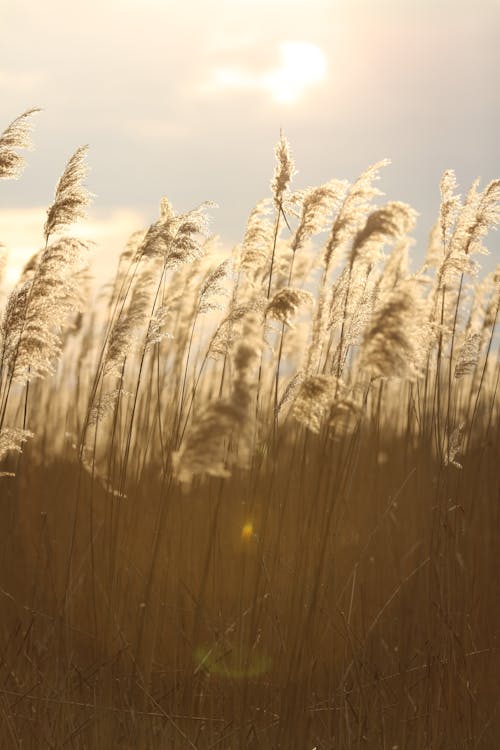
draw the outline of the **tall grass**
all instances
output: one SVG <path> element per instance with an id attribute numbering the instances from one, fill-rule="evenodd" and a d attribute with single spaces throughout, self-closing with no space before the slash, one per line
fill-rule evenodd
<path id="1" fill-rule="evenodd" d="M 481 188 L 476 180 L 462 200 L 450 170 L 441 181 L 441 205 L 422 268 L 411 270 L 409 258 L 416 215 L 410 205 L 384 201 L 377 182 L 387 162 L 377 162 L 352 183 L 336 179 L 322 186 L 293 190 L 294 165 L 289 143 L 280 136 L 270 194 L 251 213 L 240 244 L 228 254 L 209 230 L 210 203 L 180 214 L 163 198 L 157 222 L 133 235 L 119 259 L 116 277 L 88 307 L 85 245 L 68 233 L 91 199 L 84 183 L 86 148 L 78 149 L 62 174 L 37 253 L 6 300 L 1 325 L 0 439 L 2 516 L 1 531 L 0 735 L 2 747 L 144 748 L 381 748 L 494 748 L 500 732 L 498 685 L 499 596 L 497 550 L 500 529 L 498 463 L 500 452 L 498 315 L 500 270 L 481 275 L 476 257 L 487 252 L 483 239 L 499 222 L 500 181 Z M 30 110 L 0 135 L 0 178 L 18 176 L 22 163 L 16 151 L 29 145 Z"/>

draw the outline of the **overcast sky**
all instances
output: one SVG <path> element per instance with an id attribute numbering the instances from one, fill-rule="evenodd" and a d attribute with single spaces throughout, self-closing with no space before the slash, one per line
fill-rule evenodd
<path id="1" fill-rule="evenodd" d="M 58 0 L 0 0 L 0 130 L 28 107 L 41 106 L 34 135 L 36 149 L 28 154 L 29 166 L 18 182 L 0 182 L 0 238 L 19 259 L 38 246 L 45 207 L 50 203 L 56 182 L 68 158 L 78 145 L 90 144 L 88 186 L 96 195 L 88 228 L 100 247 L 97 264 L 107 268 L 129 232 L 156 218 L 160 198 L 166 195 L 180 212 L 208 199 L 217 202 L 212 228 L 227 244 L 240 241 L 246 219 L 255 202 L 268 194 L 273 168 L 273 149 L 281 127 L 290 140 L 297 166 L 296 187 L 319 184 L 333 177 L 354 179 L 366 166 L 386 156 L 392 160 L 379 185 L 389 198 L 409 202 L 421 213 L 416 234 L 421 250 L 439 205 L 438 181 L 444 169 L 454 167 L 463 193 L 477 175 L 483 184 L 500 175 L 499 0 L 203 0 L 88 0 L 81 4 Z M 499 237 L 489 238 L 488 244 L 499 260 Z"/>

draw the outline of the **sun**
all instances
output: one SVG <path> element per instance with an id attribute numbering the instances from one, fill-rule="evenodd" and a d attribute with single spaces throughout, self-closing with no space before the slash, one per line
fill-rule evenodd
<path id="1" fill-rule="evenodd" d="M 264 76 L 264 82 L 276 102 L 285 103 L 294 103 L 310 85 L 320 83 L 326 76 L 326 59 L 321 49 L 312 43 L 304 42 L 284 42 L 280 45 L 281 59 L 281 66 L 269 72 Z"/>
<path id="2" fill-rule="evenodd" d="M 263 91 L 276 103 L 289 105 L 297 102 L 308 88 L 321 82 L 326 78 L 327 66 L 326 58 L 322 50 L 315 44 L 303 41 L 282 41 L 279 46 L 279 59 L 278 64 L 271 68 L 261 71 L 236 65 L 213 70 L 211 80 L 203 86 L 203 91 L 238 90 Z"/>

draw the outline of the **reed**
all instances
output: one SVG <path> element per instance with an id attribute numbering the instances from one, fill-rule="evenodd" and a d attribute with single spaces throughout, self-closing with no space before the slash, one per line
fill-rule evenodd
<path id="1" fill-rule="evenodd" d="M 83 219 L 91 197 L 85 185 L 87 148 L 78 149 L 67 164 L 48 212 L 41 246 L 7 297 L 0 326 L 0 492 L 2 499 L 0 590 L 3 612 L 0 633 L 0 744 L 5 747 L 252 748 L 406 748 L 494 748 L 500 729 L 497 691 L 499 598 L 497 578 L 500 349 L 498 345 L 499 271 L 483 274 L 476 258 L 487 254 L 486 237 L 499 223 L 500 182 L 474 182 L 462 200 L 451 169 L 441 178 L 441 201 L 422 267 L 410 271 L 416 213 L 404 203 L 384 200 L 377 183 L 386 160 L 371 166 L 352 183 L 337 178 L 321 186 L 292 190 L 295 169 L 288 140 L 280 134 L 270 193 L 251 212 L 239 246 L 226 253 L 209 230 L 209 203 L 179 214 L 164 197 L 157 220 L 134 234 L 121 255 L 115 276 L 90 308 L 84 297 L 87 245 L 71 236 L 71 224 Z M 0 178 L 19 177 L 23 163 L 16 150 L 29 147 L 32 109 L 13 122 L 0 137 Z"/>

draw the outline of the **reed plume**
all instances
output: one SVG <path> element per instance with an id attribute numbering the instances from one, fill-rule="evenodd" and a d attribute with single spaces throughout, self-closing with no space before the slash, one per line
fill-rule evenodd
<path id="1" fill-rule="evenodd" d="M 88 150 L 88 146 L 83 146 L 78 148 L 69 160 L 56 188 L 54 200 L 47 212 L 47 217 L 44 228 L 44 237 L 47 244 L 52 234 L 86 217 L 86 207 L 90 204 L 91 196 L 89 192 L 82 184 L 88 172 L 86 157 Z"/>
<path id="2" fill-rule="evenodd" d="M 9 452 L 21 453 L 23 444 L 30 438 L 34 437 L 33 433 L 28 430 L 17 428 L 2 428 L 0 431 L 0 462 L 3 461 Z M 4 471 L 0 471 L 0 478 L 5 477 L 11 477 L 15 476 L 15 472 Z"/>
<path id="3" fill-rule="evenodd" d="M 138 331 L 148 322 L 154 291 L 154 287 L 160 272 L 160 266 L 157 259 L 144 257 L 140 263 L 132 289 L 128 306 L 119 315 L 116 319 L 110 333 L 103 368 L 104 374 L 112 373 L 119 375 L 125 359 L 138 343 Z M 155 335 L 159 334 L 155 324 Z"/>
<path id="4" fill-rule="evenodd" d="M 196 208 L 182 214 L 176 214 L 169 200 L 164 197 L 160 203 L 160 218 L 150 226 L 137 252 L 138 257 L 158 257 L 162 259 L 166 269 L 172 269 L 181 264 L 192 262 L 199 258 L 203 255 L 203 240 L 208 232 L 209 219 L 206 212 L 208 208 L 217 206 L 211 202 L 205 202 Z"/>
<path id="5" fill-rule="evenodd" d="M 228 399 L 220 399 L 205 407 L 197 416 L 179 450 L 173 454 L 174 471 L 179 482 L 190 482 L 194 475 L 203 474 L 220 477 L 230 476 L 230 465 L 246 467 L 251 457 L 250 451 L 252 438 L 252 403 L 256 392 L 255 373 L 261 354 L 262 341 L 259 335 L 261 320 L 258 313 L 251 311 L 245 315 L 240 341 L 236 345 L 232 357 L 234 372 L 231 393 Z M 237 442 L 231 454 L 227 454 L 228 442 L 233 436 Z"/>
<path id="6" fill-rule="evenodd" d="M 386 159 L 376 163 L 363 172 L 352 185 L 347 187 L 341 206 L 333 223 L 324 251 L 324 266 L 326 273 L 329 270 L 334 254 L 338 253 L 360 228 L 369 212 L 373 199 L 381 194 L 380 190 L 374 186 L 374 182 L 380 179 L 379 170 L 391 162 Z"/>
<path id="7" fill-rule="evenodd" d="M 369 215 L 363 228 L 357 232 L 354 238 L 349 261 L 352 266 L 358 260 L 373 264 L 381 258 L 380 254 L 383 246 L 391 240 L 400 240 L 414 228 L 416 220 L 416 213 L 409 205 L 399 202 L 391 202 L 374 211 Z"/>
<path id="8" fill-rule="evenodd" d="M 345 181 L 336 180 L 332 180 L 328 183 L 315 188 L 311 188 L 306 191 L 302 201 L 302 206 L 300 218 L 297 228 L 291 242 L 291 247 L 293 254 L 312 236 L 326 229 L 332 212 L 335 206 L 341 198 L 345 191 L 346 187 Z"/>
<path id="9" fill-rule="evenodd" d="M 276 164 L 274 174 L 271 183 L 271 190 L 275 206 L 278 211 L 282 211 L 285 198 L 291 182 L 296 172 L 294 162 L 291 154 L 290 145 L 285 136 L 281 132 L 280 137 L 275 149 Z"/>
<path id="10" fill-rule="evenodd" d="M 66 319 L 70 313 L 81 308 L 81 290 L 77 274 L 87 263 L 87 243 L 73 238 L 62 238 L 47 247 L 41 254 L 35 267 L 26 280 L 20 282 L 10 294 L 0 326 L 2 365 L 14 380 L 30 380 L 53 372 L 57 360 L 61 352 L 61 332 Z"/>
<path id="11" fill-rule="evenodd" d="M 458 379 L 463 377 L 467 374 L 474 372 L 479 360 L 481 341 L 481 334 L 477 332 L 471 331 L 467 334 L 465 341 L 458 352 L 457 361 L 455 367 L 454 376 Z"/>
<path id="12" fill-rule="evenodd" d="M 418 285 L 413 278 L 404 281 L 389 293 L 380 303 L 364 333 L 362 345 L 361 365 L 368 370 L 373 377 L 414 379 L 420 375 L 423 362 L 424 348 L 424 321 L 422 315 L 423 303 L 419 295 Z"/>
<path id="13" fill-rule="evenodd" d="M 447 449 L 444 456 L 444 465 L 451 465 L 459 469 L 463 469 L 463 465 L 457 461 L 457 455 L 461 452 L 464 434 L 464 424 L 461 424 L 454 429 L 448 437 L 448 442 Z"/>
<path id="14" fill-rule="evenodd" d="M 382 167 L 389 164 L 389 160 L 383 160 L 371 166 L 351 185 L 346 185 L 343 190 L 340 206 L 335 217 L 327 240 L 322 252 L 322 275 L 318 292 L 318 300 L 312 326 L 312 335 L 307 355 L 306 372 L 311 373 L 315 372 L 321 367 L 321 360 L 328 333 L 328 321 L 333 300 L 333 288 L 327 284 L 334 260 L 339 260 L 342 252 L 353 237 L 361 228 L 370 209 L 372 200 L 381 193 L 373 184 L 379 177 L 379 172 Z M 352 262 L 347 275 L 344 298 L 344 306 L 349 294 L 350 280 L 352 273 Z M 339 353 L 338 362 L 340 367 L 341 355 Z"/>
<path id="15" fill-rule="evenodd" d="M 32 148 L 31 135 L 33 124 L 31 117 L 41 109 L 36 108 L 31 108 L 15 119 L 0 135 L 0 179 L 15 179 L 20 175 L 26 163 L 24 158 L 15 152 L 18 149 L 28 149 Z"/>
<path id="16" fill-rule="evenodd" d="M 291 319 L 297 312 L 299 308 L 304 305 L 312 305 L 314 301 L 312 294 L 307 291 L 290 287 L 286 287 L 277 291 L 266 307 L 266 315 L 271 318 L 278 320 L 284 324 L 291 326 Z"/>
<path id="17" fill-rule="evenodd" d="M 255 206 L 240 245 L 221 253 L 218 238 L 208 235 L 207 203 L 179 215 L 164 197 L 156 221 L 133 235 L 121 255 L 114 281 L 84 309 L 86 246 L 61 231 L 85 208 L 83 151 L 61 179 L 45 225 L 45 246 L 30 259 L 6 304 L 0 323 L 0 458 L 2 469 L 1 565 L 3 706 L 0 745 L 28 745 L 39 735 L 49 746 L 136 747 L 301 747 L 431 747 L 494 746 L 498 730 L 495 626 L 499 599 L 496 587 L 500 368 L 498 345 L 500 269 L 478 279 L 476 269 L 487 229 L 498 225 L 498 180 L 481 189 L 475 180 L 462 201 L 451 169 L 441 180 L 442 203 L 423 267 L 412 274 L 408 258 L 416 212 L 404 203 L 379 201 L 378 163 L 350 184 L 341 180 L 290 192 L 294 166 L 287 140 L 280 136 L 270 199 Z"/>
<path id="18" fill-rule="evenodd" d="M 328 412 L 335 398 L 335 386 L 338 381 L 332 376 L 319 374 L 317 375 L 310 375 L 302 379 L 298 387 L 293 406 L 292 411 L 294 418 L 312 432 L 319 433 L 324 419 Z"/>
<path id="19" fill-rule="evenodd" d="M 271 200 L 261 200 L 252 211 L 248 219 L 242 244 L 241 259 L 241 267 L 255 279 L 258 274 L 263 272 L 267 265 L 272 250 L 273 236 L 273 226 L 268 217 L 271 211 Z"/>
<path id="20" fill-rule="evenodd" d="M 221 305 L 217 298 L 226 297 L 228 293 L 226 284 L 228 275 L 230 270 L 230 262 L 227 258 L 214 268 L 208 270 L 203 280 L 199 291 L 198 310 L 200 314 L 221 309 Z"/>

